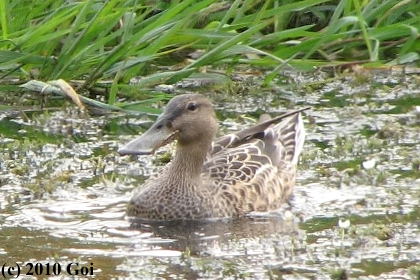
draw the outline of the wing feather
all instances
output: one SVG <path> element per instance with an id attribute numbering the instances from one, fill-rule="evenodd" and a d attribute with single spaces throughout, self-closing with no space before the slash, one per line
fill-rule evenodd
<path id="1" fill-rule="evenodd" d="M 234 204 L 238 214 L 253 211 L 264 211 L 277 209 L 291 193 L 294 185 L 296 163 L 304 142 L 304 131 L 300 113 L 301 109 L 273 119 L 264 118 L 263 122 L 253 127 L 234 134 L 228 134 L 216 140 L 208 154 L 207 160 L 204 164 L 202 170 L 203 179 L 211 181 L 217 194 L 224 198 L 226 203 Z"/>

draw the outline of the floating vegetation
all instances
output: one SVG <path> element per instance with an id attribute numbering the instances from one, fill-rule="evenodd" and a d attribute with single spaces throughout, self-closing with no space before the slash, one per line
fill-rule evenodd
<path id="1" fill-rule="evenodd" d="M 388 279 L 395 278 L 420 279 L 419 231 L 420 109 L 418 35 L 420 3 L 413 1 L 336 1 L 314 0 L 292 1 L 118 1 L 34 1 L 30 10 L 26 0 L 0 1 L 0 176 L 1 253 L 7 263 L 93 263 L 95 278 L 146 278 L 202 279 L 237 278 L 272 279 Z M 255 120 L 263 113 L 275 115 L 295 106 L 308 105 L 313 108 L 306 113 L 307 142 L 301 158 L 294 196 L 281 214 L 256 215 L 240 221 L 231 220 L 197 224 L 152 225 L 125 220 L 124 212 L 132 190 L 143 182 L 156 168 L 170 160 L 170 152 L 162 149 L 154 160 L 142 157 L 122 158 L 116 155 L 117 147 L 143 131 L 172 95 L 199 90 L 214 101 L 222 132 L 235 131 Z M 60 79 L 66 82 L 75 92 L 63 98 L 60 86 L 53 82 Z M 23 90 L 25 84 L 39 87 Z"/>

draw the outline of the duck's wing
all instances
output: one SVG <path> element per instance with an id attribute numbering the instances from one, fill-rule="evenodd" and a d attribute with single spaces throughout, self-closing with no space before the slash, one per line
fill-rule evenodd
<path id="1" fill-rule="evenodd" d="M 204 163 L 202 170 L 202 174 L 212 179 L 217 185 L 224 184 L 236 184 L 236 182 L 250 182 L 255 177 L 259 170 L 265 166 L 272 166 L 271 158 L 262 152 L 264 145 L 262 140 L 257 139 L 252 142 L 228 149 L 221 150 Z"/>
<path id="2" fill-rule="evenodd" d="M 266 146 L 264 142 L 258 138 L 253 141 L 230 149 L 223 149 L 204 164 L 202 175 L 203 179 L 211 183 L 217 198 L 218 203 L 229 205 L 235 209 L 235 213 L 226 213 L 226 215 L 233 215 L 236 213 L 247 213 L 253 211 L 267 211 L 277 209 L 291 193 L 294 185 L 295 173 L 295 166 L 289 162 L 283 162 L 278 166 L 274 166 L 270 156 L 266 155 L 264 150 Z M 230 207 L 219 207 L 222 209 Z"/>
<path id="3" fill-rule="evenodd" d="M 276 117 L 271 119 L 265 115 L 261 118 L 258 124 L 235 133 L 229 134 L 221 137 L 215 140 L 209 153 L 210 156 L 215 154 L 219 152 L 220 150 L 228 148 L 236 147 L 248 142 L 253 139 L 264 139 L 266 134 L 265 130 L 274 124 L 282 124 L 284 119 L 290 116 L 296 115 L 301 112 L 310 109 L 310 107 L 306 107 L 301 109 L 295 110 Z M 284 128 L 280 126 L 276 130 Z"/>
<path id="4" fill-rule="evenodd" d="M 303 148 L 305 137 L 305 131 L 301 114 L 299 112 L 283 120 L 279 123 L 271 127 L 267 128 L 264 132 L 264 142 L 266 145 L 266 153 L 270 155 L 274 165 L 278 165 L 282 162 L 290 162 L 294 165 L 298 163 L 298 158 Z"/>
<path id="5" fill-rule="evenodd" d="M 257 125 L 247 130 L 221 138 L 224 142 L 219 142 L 218 149 L 213 149 L 203 167 L 202 173 L 204 178 L 211 181 L 220 195 L 230 201 L 225 203 L 234 203 L 240 212 L 244 212 L 257 210 L 262 211 L 276 209 L 290 194 L 294 186 L 296 162 L 303 146 L 304 136 L 304 126 L 300 115 L 301 109 Z M 273 125 L 274 121 L 281 119 L 280 123 Z"/>

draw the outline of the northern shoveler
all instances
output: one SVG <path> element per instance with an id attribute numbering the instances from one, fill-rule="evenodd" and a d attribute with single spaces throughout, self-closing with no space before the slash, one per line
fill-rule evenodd
<path id="1" fill-rule="evenodd" d="M 171 163 L 164 167 L 157 175 L 150 178 L 134 193 L 128 206 L 127 215 L 142 219 L 159 221 L 176 220 L 200 220 L 205 219 L 243 216 L 252 211 L 269 211 L 277 209 L 291 194 L 295 184 L 296 168 L 298 157 L 302 150 L 305 136 L 304 128 L 300 112 L 308 108 L 293 111 L 272 119 L 267 119 L 247 129 L 227 135 L 215 140 L 218 126 L 212 103 L 201 94 L 184 94 L 173 98 L 156 121 L 144 134 L 130 142 L 118 151 L 119 155 L 141 154 L 152 154 L 158 148 L 177 140 L 176 153 Z"/>

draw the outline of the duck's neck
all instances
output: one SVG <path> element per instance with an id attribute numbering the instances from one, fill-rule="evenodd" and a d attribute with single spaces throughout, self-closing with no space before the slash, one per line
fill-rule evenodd
<path id="1" fill-rule="evenodd" d="M 203 164 L 206 160 L 206 156 L 211 146 L 211 142 L 207 143 L 196 143 L 188 145 L 182 145 L 178 143 L 175 156 L 171 164 L 169 172 L 170 176 L 174 176 L 179 181 L 184 181 L 188 182 L 192 180 L 200 180 L 201 172 Z"/>

